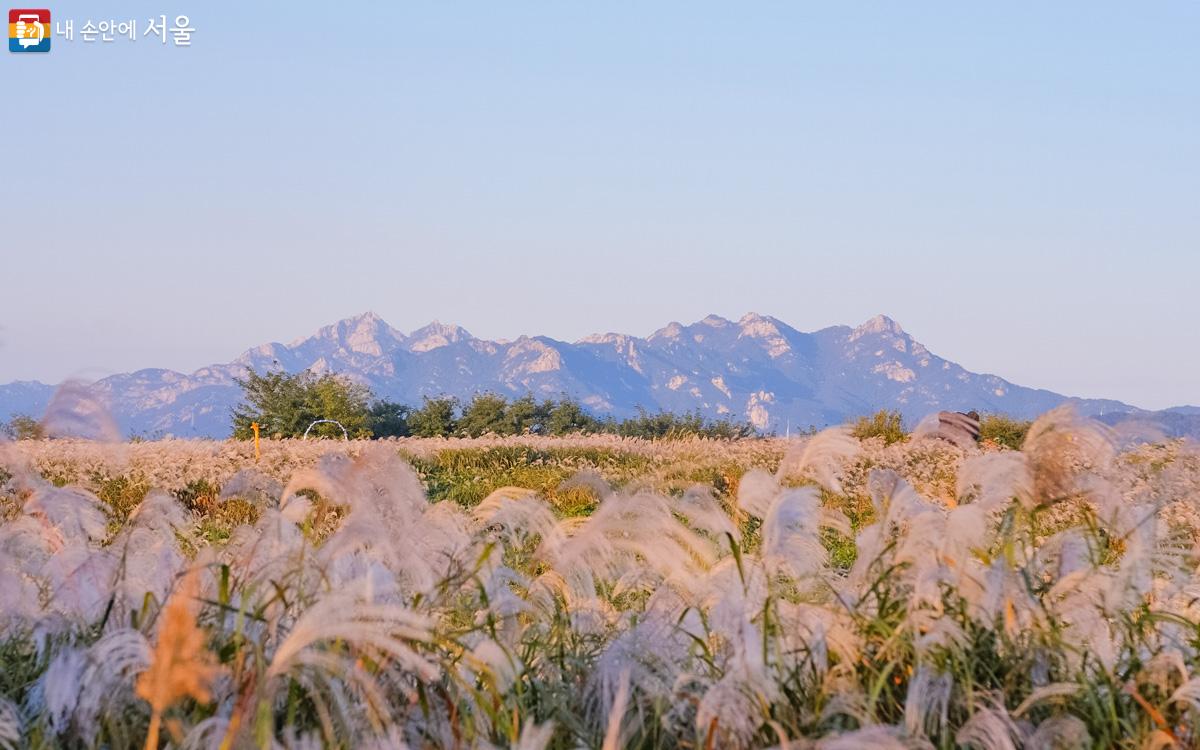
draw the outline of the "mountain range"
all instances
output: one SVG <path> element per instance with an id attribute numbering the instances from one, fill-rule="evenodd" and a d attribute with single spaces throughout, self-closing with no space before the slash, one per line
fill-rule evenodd
<path id="1" fill-rule="evenodd" d="M 643 338 L 619 333 L 595 334 L 570 344 L 543 336 L 523 336 L 511 342 L 476 338 L 460 327 L 435 322 L 405 335 L 370 311 L 332 324 L 288 344 L 268 343 L 249 350 L 230 363 L 207 366 L 189 374 L 162 369 L 145 369 L 103 378 L 90 385 L 127 435 L 224 438 L 231 431 L 231 409 L 242 395 L 235 381 L 249 369 L 340 373 L 368 386 L 377 397 L 417 405 L 425 397 L 448 395 L 466 400 L 479 391 L 543 398 L 575 397 L 596 413 L 628 416 L 640 409 L 690 412 L 749 421 L 761 431 L 783 433 L 795 429 L 839 423 L 883 408 L 899 410 L 910 423 L 937 410 L 971 410 L 1030 418 L 1070 400 L 1080 412 L 1111 422 L 1134 418 L 1158 422 L 1168 434 L 1200 436 L 1200 408 L 1190 406 L 1152 413 L 1114 400 L 1076 399 L 1050 391 L 1019 386 L 994 375 L 973 373 L 932 353 L 887 316 L 876 316 L 856 327 L 836 326 L 802 333 L 772 317 L 750 313 L 735 322 L 712 315 L 690 325 L 672 323 Z M 0 422 L 16 414 L 41 415 L 56 389 L 54 385 L 25 381 L 0 385 Z"/>

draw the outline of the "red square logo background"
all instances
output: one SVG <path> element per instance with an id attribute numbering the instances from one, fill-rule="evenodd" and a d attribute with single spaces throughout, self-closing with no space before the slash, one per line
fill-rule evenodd
<path id="1" fill-rule="evenodd" d="M 19 15 L 31 15 L 36 14 L 41 23 L 46 24 L 50 23 L 50 9 L 10 9 L 9 14 L 9 24 L 17 24 Z"/>

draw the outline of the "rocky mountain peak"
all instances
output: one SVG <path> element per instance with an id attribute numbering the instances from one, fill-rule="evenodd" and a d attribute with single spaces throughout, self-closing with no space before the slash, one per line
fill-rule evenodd
<path id="1" fill-rule="evenodd" d="M 346 318 L 321 328 L 313 335 L 296 339 L 288 344 L 288 348 L 299 348 L 317 341 L 329 342 L 351 351 L 377 355 L 390 344 L 404 340 L 404 335 L 390 326 L 376 313 L 368 311 L 364 313 Z"/>
<path id="2" fill-rule="evenodd" d="M 429 324 L 411 333 L 409 337 L 408 349 L 413 352 L 425 352 L 462 341 L 473 340 L 473 336 L 460 326 L 442 323 L 435 320 Z"/>
<path id="3" fill-rule="evenodd" d="M 850 337 L 853 341 L 866 335 L 885 335 L 906 336 L 907 334 L 897 322 L 888 316 L 881 314 L 873 317 L 853 329 Z"/>
<path id="4" fill-rule="evenodd" d="M 738 320 L 738 324 L 741 328 L 744 334 L 753 336 L 763 333 L 768 333 L 777 334 L 778 330 L 775 319 L 768 316 L 764 316 L 750 311 Z"/>
<path id="5" fill-rule="evenodd" d="M 650 340 L 666 338 L 667 339 L 674 339 L 678 338 L 682 335 L 684 328 L 680 323 L 673 321 L 666 326 L 655 331 L 649 338 Z"/>
<path id="6" fill-rule="evenodd" d="M 371 311 L 332 324 L 287 346 L 273 342 L 250 350 L 234 363 L 213 365 L 188 374 L 156 369 L 113 375 L 94 384 L 126 434 L 224 437 L 230 433 L 230 410 L 242 396 L 236 381 L 247 369 L 330 372 L 349 377 L 368 386 L 377 397 L 415 405 L 424 397 L 451 396 L 467 402 L 475 393 L 491 391 L 515 398 L 531 393 L 540 398 L 575 397 L 588 407 L 620 417 L 638 413 L 638 409 L 701 413 L 707 417 L 745 419 L 764 431 L 786 430 L 786 425 L 832 425 L 882 408 L 897 409 L 911 422 L 935 411 L 975 409 L 1029 418 L 1067 401 L 1063 395 L 1020 387 L 993 375 L 976 375 L 930 353 L 890 318 L 880 314 L 853 329 L 838 326 L 808 335 L 772 317 L 750 313 L 733 322 L 712 314 L 688 327 L 674 322 L 647 338 L 615 333 L 587 337 L 574 345 L 542 337 L 523 336 L 512 342 L 477 339 L 461 327 L 436 321 L 405 336 Z M 0 387 L 0 422 L 17 413 L 41 415 L 55 390 L 53 385 L 18 383 Z M 1166 414 L 1169 434 L 1200 434 L 1200 409 L 1184 407 Z M 1072 401 L 1085 414 L 1150 414 L 1114 401 Z"/>

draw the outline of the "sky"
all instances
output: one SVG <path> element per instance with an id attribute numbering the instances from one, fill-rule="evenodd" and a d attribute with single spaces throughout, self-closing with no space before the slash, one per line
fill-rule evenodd
<path id="1" fill-rule="evenodd" d="M 1155 408 L 1200 401 L 1200 43 L 1200 5 L 1194 2 L 928 3 L 647 3 L 405 2 L 336 4 L 94 1 L 51 5 L 55 20 L 74 20 L 75 40 L 54 39 L 48 55 L 7 54 L 0 61 L 6 158 L 0 188 L 0 380 L 93 377 L 150 366 L 189 371 L 267 341 L 288 341 L 338 319 L 371 309 L 404 331 L 439 318 L 491 339 L 538 333 L 570 341 L 599 330 L 646 334 L 669 322 L 756 311 L 806 331 L 887 314 L 938 355 L 1024 385 Z M 188 48 L 142 36 L 147 17 L 187 15 L 196 31 Z M 138 41 L 82 42 L 84 21 L 137 19 Z"/>

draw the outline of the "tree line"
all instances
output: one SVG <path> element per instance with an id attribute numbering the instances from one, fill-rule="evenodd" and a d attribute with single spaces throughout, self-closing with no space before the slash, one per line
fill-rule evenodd
<path id="1" fill-rule="evenodd" d="M 312 425 L 310 436 L 341 438 L 341 428 L 331 423 L 312 424 L 320 420 L 335 420 L 351 438 L 425 437 L 476 437 L 489 434 L 506 435 L 536 434 L 552 436 L 601 433 L 649 439 L 696 436 L 720 439 L 736 439 L 757 434 L 750 424 L 730 419 L 711 420 L 698 412 L 680 414 L 639 410 L 636 416 L 623 419 L 596 416 L 579 402 L 570 398 L 536 400 L 531 394 L 512 399 L 496 393 L 481 393 L 464 403 L 452 397 L 426 398 L 416 407 L 375 397 L 368 388 L 336 374 L 315 374 L 309 371 L 293 374 L 277 371 L 259 374 L 252 371 L 237 381 L 243 392 L 243 400 L 233 410 L 234 438 L 247 439 L 253 436 L 252 424 L 257 423 L 263 437 L 300 437 Z"/>
<path id="2" fill-rule="evenodd" d="M 697 436 L 720 439 L 736 439 L 760 434 L 748 423 L 731 419 L 711 420 L 696 412 L 680 414 L 639 409 L 635 416 L 623 419 L 594 416 L 584 405 L 568 397 L 538 401 L 531 395 L 511 399 L 495 393 L 480 393 L 464 404 L 452 397 L 427 398 L 417 407 L 378 398 L 366 387 L 335 374 L 269 372 L 261 375 L 252 371 L 237 381 L 243 392 L 243 399 L 233 410 L 233 438 L 246 440 L 253 436 L 252 424 L 257 422 L 263 437 L 300 438 L 317 420 L 336 420 L 351 438 L 426 437 L 475 437 L 490 434 L 503 436 L 529 434 L 556 436 L 576 434 L 606 434 L 649 439 Z M 898 411 L 883 409 L 852 424 L 852 434 L 860 439 L 881 438 L 888 444 L 908 440 L 909 434 Z M 980 421 L 980 439 L 1018 450 L 1032 422 L 988 413 Z M 37 419 L 24 415 L 15 415 L 6 423 L 0 423 L 0 437 L 20 440 L 44 438 L 45 433 Z M 322 422 L 312 427 L 310 436 L 342 438 L 341 427 Z M 818 428 L 812 427 L 802 433 L 813 434 Z"/>

